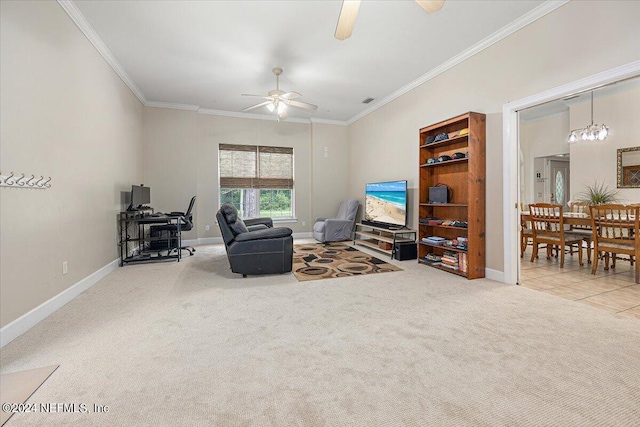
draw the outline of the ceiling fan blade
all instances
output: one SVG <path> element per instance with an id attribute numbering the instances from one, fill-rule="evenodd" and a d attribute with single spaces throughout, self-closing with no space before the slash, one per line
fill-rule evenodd
<path id="1" fill-rule="evenodd" d="M 299 101 L 289 100 L 284 100 L 283 102 L 288 105 L 293 107 L 305 109 L 313 111 L 315 111 L 318 107 L 315 105 Z"/>
<path id="2" fill-rule="evenodd" d="M 261 103 L 260 103 L 246 108 L 240 111 L 246 112 L 263 106 L 265 106 L 271 103 L 271 101 L 266 101 Z"/>
<path id="3" fill-rule="evenodd" d="M 247 94 L 243 94 L 240 96 L 255 97 L 266 99 L 270 99 L 272 98 L 262 95 Z"/>
<path id="4" fill-rule="evenodd" d="M 436 12 L 441 9 L 445 1 L 446 0 L 416 0 L 416 1 L 427 13 L 431 14 Z"/>
<path id="5" fill-rule="evenodd" d="M 339 40 L 345 40 L 351 36 L 361 1 L 359 0 L 344 0 L 342 6 L 334 37 Z"/>
<path id="6" fill-rule="evenodd" d="M 300 95 L 302 94 L 295 92 L 287 92 L 289 93 L 284 93 L 281 97 L 281 98 L 286 99 L 294 99 L 302 96 Z"/>

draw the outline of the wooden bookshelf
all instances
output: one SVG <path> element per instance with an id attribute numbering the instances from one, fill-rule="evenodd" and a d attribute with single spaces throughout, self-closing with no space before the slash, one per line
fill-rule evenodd
<path id="1" fill-rule="evenodd" d="M 472 279 L 485 277 L 485 209 L 486 119 L 484 114 L 471 112 L 419 129 L 419 219 L 433 218 L 467 222 L 467 228 L 447 225 L 431 225 L 420 223 L 418 233 L 419 242 L 418 255 L 420 263 Z M 429 262 L 425 258 L 429 253 L 440 256 L 446 251 L 466 254 L 466 272 L 449 268 Z M 441 184 L 448 186 L 452 192 L 448 203 L 429 204 L 429 188 Z M 460 237 L 467 237 L 467 250 L 429 243 L 421 240 L 430 236 L 438 236 L 450 240 Z M 464 153 L 465 157 L 433 163 L 428 163 L 429 159 L 436 159 L 442 156 L 451 156 L 455 153 Z M 427 138 L 446 132 L 450 138 L 436 142 L 427 143 Z M 464 135 L 457 134 L 464 129 L 468 129 L 468 134 Z"/>

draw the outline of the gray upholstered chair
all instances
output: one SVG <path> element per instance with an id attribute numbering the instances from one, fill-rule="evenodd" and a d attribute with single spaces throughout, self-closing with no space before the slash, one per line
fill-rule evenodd
<path id="1" fill-rule="evenodd" d="M 240 273 L 244 277 L 251 275 L 286 273 L 292 271 L 293 253 L 293 245 L 292 230 L 285 227 L 274 227 L 271 218 L 262 218 L 243 220 L 239 218 L 237 209 L 229 203 L 224 203 L 221 207 L 216 216 L 225 245 L 231 269 L 234 273 Z"/>
<path id="2" fill-rule="evenodd" d="M 321 242 L 328 242 L 350 240 L 352 237 L 352 232 L 359 206 L 358 200 L 354 199 L 348 199 L 341 202 L 337 214 L 335 218 L 317 218 L 313 227 L 313 235 L 315 239 Z"/>

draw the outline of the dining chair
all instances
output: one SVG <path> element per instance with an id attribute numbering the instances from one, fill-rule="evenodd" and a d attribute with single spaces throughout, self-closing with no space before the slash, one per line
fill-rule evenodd
<path id="1" fill-rule="evenodd" d="M 614 258 L 619 254 L 626 254 L 635 259 L 635 283 L 640 283 L 640 264 L 637 260 L 640 253 L 640 237 L 639 233 L 640 223 L 640 205 L 605 204 L 601 205 L 590 206 L 591 217 L 595 255 L 592 268 L 592 274 L 596 275 L 598 260 L 604 253 L 606 271 L 609 266 L 609 252 Z"/>
<path id="2" fill-rule="evenodd" d="M 533 242 L 533 233 L 530 222 L 531 221 L 523 219 L 521 214 L 520 224 L 521 228 L 520 230 L 521 246 L 521 258 L 524 258 L 524 253 L 528 245 Z M 524 212 L 524 204 L 520 201 L 520 208 L 521 212 Z"/>
<path id="3" fill-rule="evenodd" d="M 531 217 L 533 236 L 533 249 L 531 263 L 538 255 L 538 248 L 540 244 L 547 244 L 547 259 L 551 259 L 551 248 L 557 245 L 560 249 L 560 268 L 564 268 L 565 247 L 575 245 L 578 252 L 579 265 L 583 267 L 582 250 L 582 236 L 564 230 L 563 209 L 561 204 L 538 203 L 529 205 Z"/>
<path id="4" fill-rule="evenodd" d="M 571 225 L 569 229 L 571 233 L 581 235 L 586 245 L 587 253 L 587 258 L 588 264 L 591 264 L 591 258 L 592 238 L 593 234 L 591 226 L 577 225 Z M 581 214 L 590 215 L 589 203 L 585 202 L 573 202 L 569 204 L 570 208 L 570 212 L 574 214 Z M 572 253 L 572 248 L 569 252 Z"/>

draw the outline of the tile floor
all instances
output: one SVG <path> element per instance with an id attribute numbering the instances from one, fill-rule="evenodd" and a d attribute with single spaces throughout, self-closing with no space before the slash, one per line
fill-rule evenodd
<path id="1" fill-rule="evenodd" d="M 538 259 L 533 262 L 529 262 L 531 255 L 531 247 L 528 247 L 521 264 L 520 284 L 525 287 L 541 291 L 567 299 L 592 306 L 626 317 L 640 319 L 640 285 L 634 282 L 635 273 L 629 262 L 618 260 L 615 269 L 604 270 L 604 260 L 599 261 L 596 275 L 591 274 L 592 265 L 586 262 L 586 253 L 583 253 L 584 261 L 584 267 L 579 266 L 577 253 L 572 256 L 566 253 L 564 269 L 559 268 L 559 258 L 546 259 L 546 251 L 540 250 Z"/>

